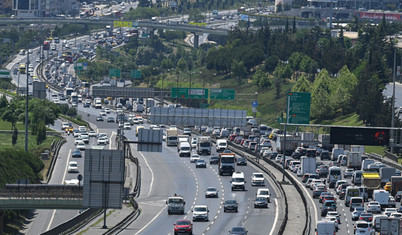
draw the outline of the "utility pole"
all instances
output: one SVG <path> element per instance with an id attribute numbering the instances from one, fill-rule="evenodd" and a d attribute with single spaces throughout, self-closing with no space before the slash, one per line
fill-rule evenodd
<path id="1" fill-rule="evenodd" d="M 395 136 L 394 133 L 394 125 L 395 107 L 395 88 L 396 70 L 396 47 L 394 47 L 394 61 L 393 78 L 393 88 L 392 101 L 391 118 L 391 128 L 392 126 L 391 133 L 391 140 L 393 141 L 390 141 L 391 147 L 391 153 L 394 153 Z"/>
<path id="2" fill-rule="evenodd" d="M 29 74 L 27 70 L 26 72 L 26 100 L 25 125 L 25 151 L 27 154 L 28 150 L 28 109 L 29 97 L 28 99 L 29 93 L 29 84 L 28 86 Z M 29 67 L 29 62 L 30 64 L 29 57 L 29 47 L 27 44 L 27 58 L 26 69 L 30 68 Z"/>
<path id="3" fill-rule="evenodd" d="M 176 94 L 176 108 L 178 103 L 178 99 L 179 93 L 178 95 L 179 87 L 178 89 L 179 83 L 179 74 L 177 71 L 177 79 Z"/>

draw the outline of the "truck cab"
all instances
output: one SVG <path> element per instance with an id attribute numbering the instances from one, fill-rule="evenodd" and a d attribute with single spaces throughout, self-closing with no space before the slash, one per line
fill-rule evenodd
<path id="1" fill-rule="evenodd" d="M 227 150 L 227 140 L 225 139 L 218 139 L 216 142 L 216 151 L 219 152 L 223 152 L 226 148 Z"/>
<path id="2" fill-rule="evenodd" d="M 183 196 L 175 194 L 174 196 L 168 198 L 167 202 L 166 200 L 168 214 L 184 214 L 185 212 L 185 202 Z"/>

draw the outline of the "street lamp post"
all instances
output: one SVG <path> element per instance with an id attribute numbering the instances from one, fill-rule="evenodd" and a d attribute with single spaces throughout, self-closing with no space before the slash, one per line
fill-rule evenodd
<path id="1" fill-rule="evenodd" d="M 394 61 L 393 78 L 393 89 L 392 100 L 391 117 L 391 128 L 392 126 L 391 133 L 391 139 L 394 140 L 390 143 L 391 145 L 391 153 L 394 153 L 395 136 L 394 133 L 394 125 L 395 107 L 395 88 L 396 70 L 396 46 L 394 49 Z"/>
<path id="2" fill-rule="evenodd" d="M 27 154 L 28 150 L 28 114 L 29 92 L 29 84 L 28 86 L 29 74 L 27 70 L 26 72 L 26 102 L 25 119 L 25 151 Z M 27 58 L 26 69 L 30 68 L 29 67 L 29 62 L 30 64 L 29 57 L 29 48 L 27 44 Z"/>
<path id="3" fill-rule="evenodd" d="M 179 91 L 178 93 L 179 89 L 178 86 L 179 88 L 179 74 L 177 71 L 177 79 L 176 94 L 176 106 L 177 108 L 178 101 Z"/>

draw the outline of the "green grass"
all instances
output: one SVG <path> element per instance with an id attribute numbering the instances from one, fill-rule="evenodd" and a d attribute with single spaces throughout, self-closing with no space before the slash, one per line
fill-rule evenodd
<path id="1" fill-rule="evenodd" d="M 5 120 L 0 119 L 0 130 L 12 130 L 12 127 L 11 122 L 3 121 Z M 24 131 L 25 129 L 25 124 L 21 122 L 17 122 L 16 125 L 18 130 L 20 131 Z"/>

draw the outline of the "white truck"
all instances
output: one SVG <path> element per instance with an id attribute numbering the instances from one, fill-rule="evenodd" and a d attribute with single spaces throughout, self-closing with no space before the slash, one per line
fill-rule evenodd
<path id="1" fill-rule="evenodd" d="M 366 171 L 368 170 L 368 166 L 373 163 L 374 163 L 374 160 L 372 159 L 366 159 L 364 160 L 363 160 L 361 168 L 362 171 Z"/>
<path id="2" fill-rule="evenodd" d="M 169 197 L 167 201 L 166 200 L 168 214 L 184 214 L 185 212 L 185 202 L 183 196 L 175 194 L 174 196 Z"/>
<path id="3" fill-rule="evenodd" d="M 283 153 L 283 151 L 285 146 L 284 143 L 284 135 L 282 134 L 276 136 L 276 145 L 277 149 L 275 150 L 279 153 L 282 153 L 285 155 L 290 155 L 297 149 L 298 145 L 298 141 L 301 141 L 301 137 L 299 136 L 286 135 L 287 140 L 286 145 L 286 153 Z"/>
<path id="4" fill-rule="evenodd" d="M 302 156 L 300 162 L 301 160 L 301 174 L 303 175 L 307 173 L 316 173 L 316 158 L 306 157 L 308 156 Z"/>
<path id="5" fill-rule="evenodd" d="M 94 105 L 95 109 L 101 109 L 102 107 L 102 99 L 100 98 L 95 98 L 94 101 Z"/>
<path id="6" fill-rule="evenodd" d="M 189 143 L 187 142 L 180 142 L 179 145 L 179 156 L 182 157 L 190 157 L 191 155 L 191 151 L 192 149 Z"/>
<path id="7" fill-rule="evenodd" d="M 220 139 L 216 140 L 216 151 L 218 152 L 222 152 L 227 149 L 227 140 L 225 139 Z"/>
<path id="8" fill-rule="evenodd" d="M 381 181 L 382 185 L 384 185 L 388 182 L 391 182 L 391 177 L 396 175 L 396 169 L 391 167 L 383 167 L 385 168 L 380 168 L 380 173 Z"/>
<path id="9" fill-rule="evenodd" d="M 365 146 L 359 145 L 351 145 L 350 148 L 350 152 L 357 152 L 361 153 L 362 156 L 365 152 Z"/>
<path id="10" fill-rule="evenodd" d="M 199 154 L 200 155 L 206 153 L 204 154 L 210 155 L 211 153 L 211 147 L 212 145 L 210 137 L 204 136 L 203 136 L 198 139 L 197 148 L 197 154 Z"/>
<path id="11" fill-rule="evenodd" d="M 348 152 L 347 155 L 348 156 L 347 161 L 347 167 L 355 169 L 355 170 L 360 169 L 361 169 L 362 159 L 362 153 L 358 152 Z"/>
<path id="12" fill-rule="evenodd" d="M 331 221 L 318 221 L 317 224 L 316 231 L 316 235 L 334 235 L 336 231 L 335 224 L 335 222 Z"/>
<path id="13" fill-rule="evenodd" d="M 331 159 L 332 161 L 336 161 L 338 160 L 338 156 L 342 154 L 344 154 L 344 152 L 343 148 L 333 148 L 332 151 Z"/>
<path id="14" fill-rule="evenodd" d="M 389 197 L 390 195 L 388 191 L 384 190 L 380 189 L 382 190 L 374 190 L 373 193 L 373 200 L 379 202 L 381 206 L 381 208 L 385 208 L 388 207 Z"/>
<path id="15" fill-rule="evenodd" d="M 167 146 L 177 146 L 178 140 L 178 132 L 176 128 L 171 128 L 166 130 L 166 140 Z"/>

